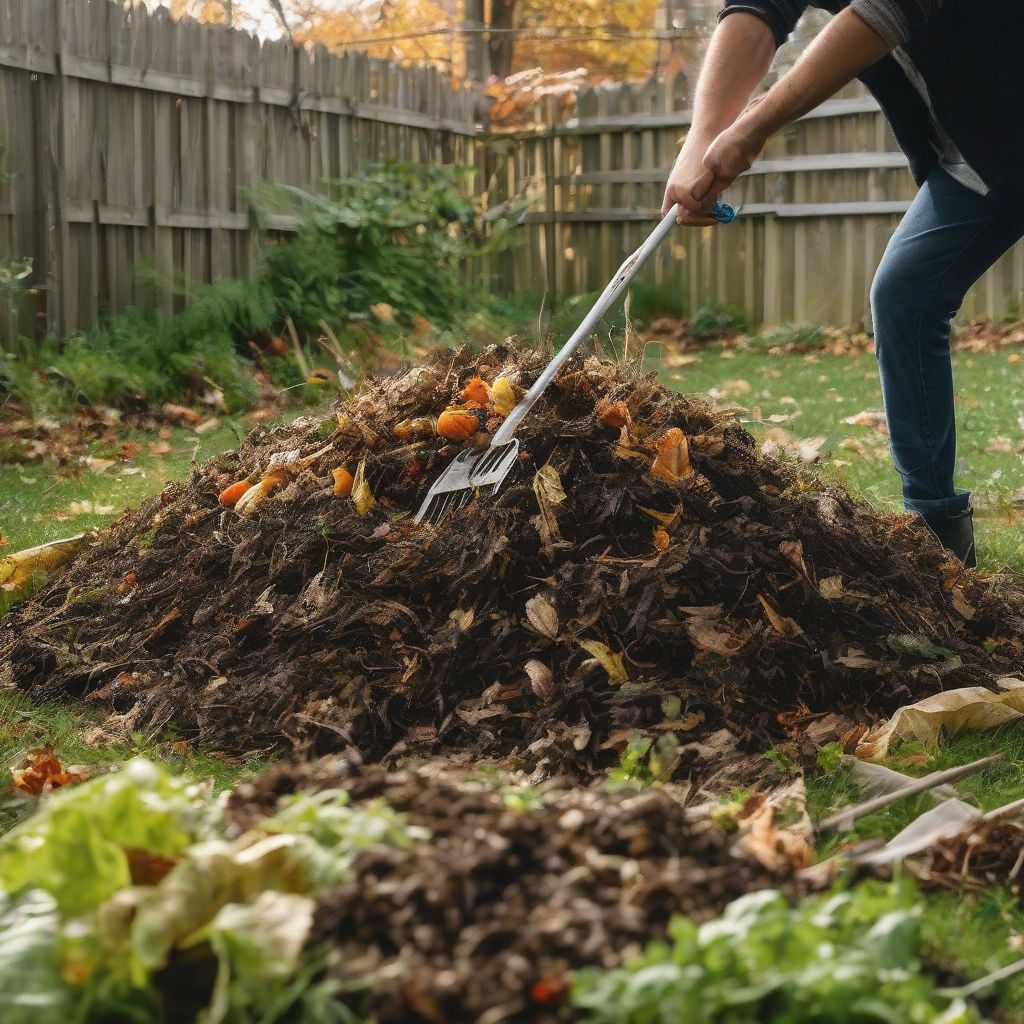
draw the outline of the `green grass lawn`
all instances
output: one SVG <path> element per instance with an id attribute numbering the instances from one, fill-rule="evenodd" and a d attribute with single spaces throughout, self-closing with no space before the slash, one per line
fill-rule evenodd
<path id="1" fill-rule="evenodd" d="M 154 434 L 128 430 L 113 448 L 94 442 L 87 455 L 99 461 L 103 472 L 97 472 L 84 465 L 75 472 L 62 475 L 53 459 L 14 465 L 0 464 L 0 533 L 7 542 L 0 555 L 110 524 L 128 507 L 137 504 L 159 491 L 167 481 L 185 478 L 194 460 L 200 461 L 238 446 L 249 428 L 244 417 L 224 418 L 216 429 L 201 435 L 184 428 L 174 428 L 166 454 L 151 454 L 146 445 L 161 442 Z M 119 461 L 117 455 L 122 443 L 141 443 L 141 452 L 129 461 Z M 112 460 L 112 466 L 101 465 Z"/>

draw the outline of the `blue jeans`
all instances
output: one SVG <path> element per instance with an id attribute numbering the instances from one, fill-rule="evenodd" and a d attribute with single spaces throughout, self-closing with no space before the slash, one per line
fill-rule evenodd
<path id="1" fill-rule="evenodd" d="M 970 492 L 954 489 L 954 472 L 956 444 L 950 341 L 952 320 L 972 284 L 1024 234 L 1024 214 L 1006 215 L 989 199 L 970 190 L 938 168 L 931 173 L 888 244 L 871 287 L 871 305 L 876 348 L 894 466 L 902 478 L 905 507 L 909 510 L 955 516 L 970 507 Z"/>

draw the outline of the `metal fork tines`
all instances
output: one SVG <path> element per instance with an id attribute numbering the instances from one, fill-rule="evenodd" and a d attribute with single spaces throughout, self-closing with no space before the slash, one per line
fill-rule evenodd
<path id="1" fill-rule="evenodd" d="M 479 493 L 494 493 L 515 465 L 518 453 L 518 439 L 510 442 L 482 450 L 467 450 L 460 453 L 434 483 L 414 521 L 418 523 L 425 521 L 435 525 L 448 514 L 461 510 Z"/>
<path id="2" fill-rule="evenodd" d="M 474 495 L 473 489 L 462 489 L 441 492 L 431 498 L 426 508 L 414 521 L 419 522 L 425 521 L 436 525 L 447 515 L 463 508 L 470 502 Z"/>
<path id="3" fill-rule="evenodd" d="M 517 439 L 505 444 L 489 447 L 469 468 L 470 484 L 475 487 L 481 487 L 494 483 L 502 481 L 511 469 L 517 459 L 519 444 Z"/>

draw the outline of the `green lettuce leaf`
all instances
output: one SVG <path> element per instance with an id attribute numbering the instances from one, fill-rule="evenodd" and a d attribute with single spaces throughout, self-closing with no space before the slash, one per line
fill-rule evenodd
<path id="1" fill-rule="evenodd" d="M 0 1019 L 6 1024 L 67 1024 L 75 1019 L 71 990 L 62 979 L 58 948 L 59 914 L 53 896 L 33 888 L 14 898 L 0 897 Z"/>
<path id="2" fill-rule="evenodd" d="M 199 839 L 211 834 L 208 788 L 175 777 L 141 757 L 128 763 L 120 770 L 48 796 L 35 815 L 0 838 L 0 891 L 15 893 L 28 886 L 37 886 L 53 896 L 63 916 L 77 916 L 92 910 L 131 882 L 127 851 L 137 850 L 173 859 Z"/>

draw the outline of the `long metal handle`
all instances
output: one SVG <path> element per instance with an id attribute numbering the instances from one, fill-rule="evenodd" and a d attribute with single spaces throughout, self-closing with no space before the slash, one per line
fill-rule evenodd
<path id="1" fill-rule="evenodd" d="M 605 314 L 629 284 L 642 265 L 675 225 L 680 208 L 676 204 L 665 216 L 639 248 L 625 260 L 583 321 L 564 346 L 551 361 L 521 401 L 511 412 L 495 433 L 490 445 L 497 446 L 511 441 L 518 427 L 566 362 L 570 359 L 584 339 L 589 336 Z M 735 219 L 736 211 L 725 203 L 717 203 L 714 217 L 724 223 L 728 223 Z"/>

